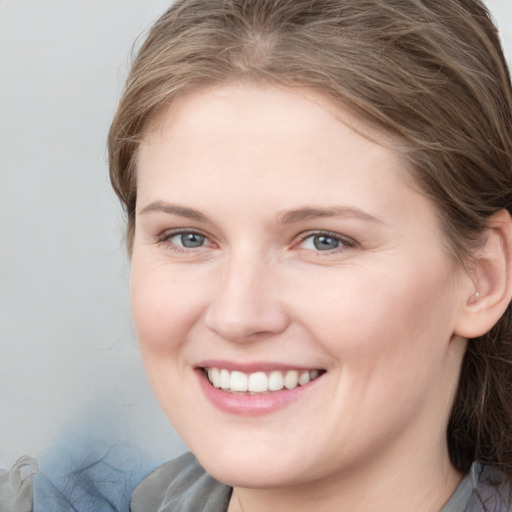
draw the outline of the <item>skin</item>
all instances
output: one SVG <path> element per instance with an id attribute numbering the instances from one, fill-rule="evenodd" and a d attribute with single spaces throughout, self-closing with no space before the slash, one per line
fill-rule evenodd
<path id="1" fill-rule="evenodd" d="M 372 141 L 356 133 L 350 126 L 365 127 L 347 111 L 335 107 L 320 95 L 310 90 L 267 88 L 241 84 L 210 88 L 183 96 L 155 120 L 154 127 L 140 146 L 137 171 L 138 199 L 131 277 L 131 292 L 134 320 L 148 377 L 161 406 L 181 436 L 206 469 L 218 479 L 235 487 L 229 511 L 300 510 L 332 511 L 394 510 L 439 511 L 462 478 L 448 462 L 446 427 L 466 344 L 458 332 L 473 284 L 447 254 L 433 203 L 408 185 L 403 176 L 408 171 L 391 141 L 375 134 Z M 296 401 L 270 414 L 248 417 L 221 411 L 206 398 L 197 380 L 197 365 L 208 358 L 240 363 L 271 362 L 327 371 Z M 204 243 L 194 248 L 183 247 L 182 233 L 192 231 L 204 237 Z M 334 243 L 325 250 L 316 248 L 314 236 L 328 231 Z M 313 212 L 327 207 L 336 211 Z"/>

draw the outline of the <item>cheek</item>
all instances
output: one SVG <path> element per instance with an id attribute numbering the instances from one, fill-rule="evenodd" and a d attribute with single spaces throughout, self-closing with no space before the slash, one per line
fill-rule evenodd
<path id="1" fill-rule="evenodd" d="M 148 351 L 163 354 L 167 354 L 184 342 L 187 334 L 200 312 L 201 306 L 199 301 L 200 297 L 192 284 L 176 277 L 176 273 L 163 266 L 154 266 L 140 263 L 135 260 L 132 264 L 130 284 L 130 292 L 132 311 L 136 332 L 143 354 Z"/>
<path id="2" fill-rule="evenodd" d="M 130 285 L 130 292 L 133 318 L 142 358 L 148 379 L 162 408 L 173 424 L 179 424 L 183 410 L 193 413 L 191 390 L 183 386 L 189 376 L 190 367 L 186 363 L 186 353 L 183 348 L 190 337 L 197 319 L 200 315 L 199 295 L 190 291 L 195 289 L 181 279 L 173 278 L 174 273 L 164 266 L 141 264 L 134 258 L 132 262 Z"/>
<path id="3" fill-rule="evenodd" d="M 348 360 L 362 366 L 377 365 L 385 359 L 390 366 L 397 366 L 436 356 L 435 347 L 440 348 L 449 341 L 453 331 L 453 292 L 451 272 L 439 265 L 435 272 L 404 265 L 399 272 L 372 272 L 354 269 L 315 281 L 315 286 L 306 285 L 298 296 L 303 297 L 297 317 L 301 317 L 304 323 L 327 352 L 341 363 Z"/>

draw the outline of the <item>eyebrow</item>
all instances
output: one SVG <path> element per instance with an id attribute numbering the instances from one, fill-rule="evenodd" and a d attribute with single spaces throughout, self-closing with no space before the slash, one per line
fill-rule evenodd
<path id="1" fill-rule="evenodd" d="M 199 211 L 194 209 L 174 204 L 169 203 L 162 201 L 154 201 L 142 209 L 138 214 L 145 214 L 153 212 L 161 212 L 169 214 L 188 218 L 199 221 L 205 221 L 207 220 L 206 216 Z"/>
<path id="2" fill-rule="evenodd" d="M 384 224 L 384 222 L 381 218 L 369 214 L 357 208 L 353 207 L 335 206 L 322 208 L 321 207 L 304 207 L 282 211 L 278 215 L 278 223 L 283 224 L 290 224 L 313 219 L 325 217 L 336 217 L 357 218 L 362 220 Z M 141 215 L 153 212 L 161 212 L 172 215 L 176 215 L 198 221 L 207 221 L 208 219 L 205 215 L 198 210 L 191 208 L 175 204 L 162 201 L 154 201 L 142 209 L 139 213 Z"/>
<path id="3" fill-rule="evenodd" d="M 280 213 L 278 219 L 281 224 L 290 224 L 323 217 L 350 217 L 377 223 L 384 224 L 384 221 L 379 217 L 371 215 L 357 208 L 340 206 L 334 206 L 323 208 L 313 207 L 305 207 L 284 211 Z"/>

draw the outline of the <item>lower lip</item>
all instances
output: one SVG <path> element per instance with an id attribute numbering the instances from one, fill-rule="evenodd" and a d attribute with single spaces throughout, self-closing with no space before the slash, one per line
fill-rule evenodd
<path id="1" fill-rule="evenodd" d="M 285 389 L 264 394 L 247 395 L 243 394 L 236 394 L 214 387 L 207 378 L 202 369 L 196 370 L 202 390 L 211 403 L 217 408 L 225 412 L 242 416 L 258 416 L 272 413 L 284 408 L 297 400 L 313 386 L 320 377 L 309 383 L 304 386 L 300 386 L 290 390 Z"/>

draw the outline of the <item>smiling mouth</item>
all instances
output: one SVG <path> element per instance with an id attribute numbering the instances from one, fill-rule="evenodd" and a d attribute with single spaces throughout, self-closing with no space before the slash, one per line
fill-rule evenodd
<path id="1" fill-rule="evenodd" d="M 281 371 L 277 370 L 268 372 L 260 371 L 248 374 L 240 371 L 231 371 L 226 369 L 213 367 L 211 368 L 202 368 L 209 382 L 215 387 L 231 393 L 256 394 L 265 394 L 285 390 L 290 390 L 299 387 L 304 386 L 310 382 L 315 380 L 325 373 L 325 370 L 320 369 L 306 370 L 289 370 Z"/>

